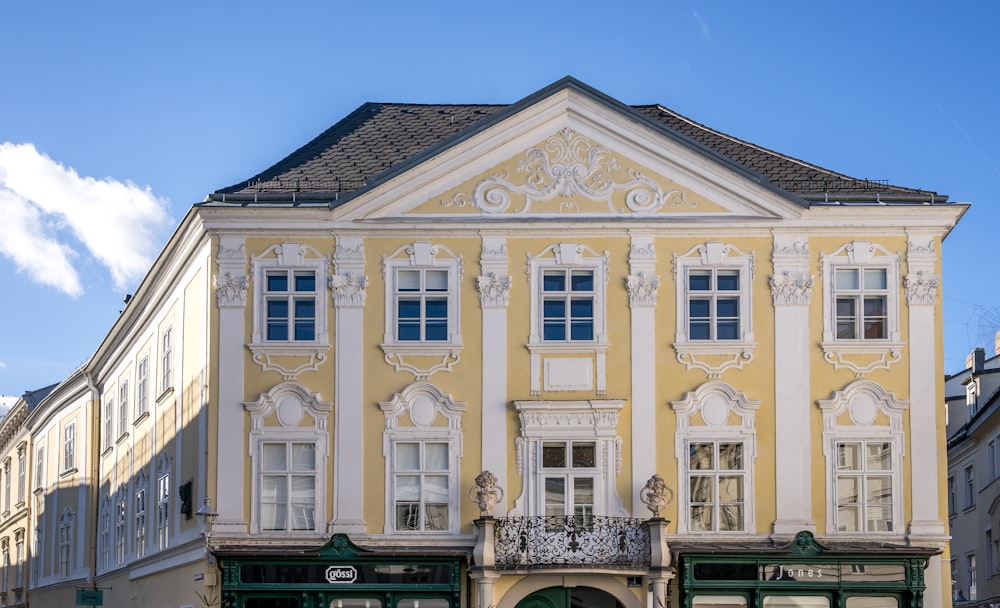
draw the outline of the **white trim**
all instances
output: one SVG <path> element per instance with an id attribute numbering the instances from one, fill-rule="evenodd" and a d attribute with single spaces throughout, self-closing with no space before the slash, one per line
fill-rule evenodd
<path id="1" fill-rule="evenodd" d="M 380 402 L 379 406 L 385 416 L 385 426 L 383 434 L 383 454 L 386 463 L 385 478 L 385 534 L 414 535 L 454 535 L 460 532 L 459 487 L 459 469 L 462 452 L 461 418 L 468 405 L 463 402 L 457 402 L 432 384 L 420 382 L 409 385 L 387 402 Z M 448 444 L 448 481 L 449 487 L 448 526 L 447 530 L 422 531 L 396 530 L 394 525 L 395 515 L 394 481 L 395 461 L 395 445 L 401 442 L 439 442 Z M 445 425 L 438 423 L 439 416 L 444 418 Z"/>
<path id="2" fill-rule="evenodd" d="M 745 395 L 724 382 L 712 380 L 703 384 L 691 392 L 687 392 L 682 400 L 669 402 L 677 417 L 675 444 L 675 456 L 677 460 L 679 489 L 677 533 L 689 533 L 697 535 L 732 535 L 745 536 L 756 532 L 755 513 L 755 460 L 757 455 L 755 417 L 761 402 L 748 400 Z M 727 441 L 744 444 L 744 529 L 737 531 L 691 531 L 688 515 L 690 502 L 689 491 L 689 445 L 699 441 Z M 734 416 L 738 419 L 736 424 L 730 423 Z"/>
<path id="3" fill-rule="evenodd" d="M 482 318 L 482 407 L 481 437 L 491 437 L 491 441 L 482 441 L 482 467 L 496 475 L 498 486 L 507 490 L 507 455 L 509 448 L 507 414 L 508 353 L 507 348 L 507 337 L 508 325 L 507 312 L 511 283 L 508 273 L 508 257 L 506 237 L 483 234 L 480 265 L 484 274 L 480 278 L 489 277 L 487 283 L 496 289 L 492 292 L 497 298 L 481 298 Z M 506 513 L 506 500 L 495 507 L 495 515 L 502 516 Z"/>

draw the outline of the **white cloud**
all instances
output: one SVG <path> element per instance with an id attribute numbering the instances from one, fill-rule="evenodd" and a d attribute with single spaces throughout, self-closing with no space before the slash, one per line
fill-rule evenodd
<path id="1" fill-rule="evenodd" d="M 126 289 L 148 269 L 159 243 L 155 233 L 169 221 L 166 211 L 167 201 L 153 195 L 149 187 L 141 188 L 129 182 L 80 176 L 74 169 L 63 166 L 38 151 L 30 144 L 13 144 L 8 142 L 0 144 L 0 215 L 4 220 L 0 225 L 0 254 L 9 258 L 37 282 L 52 286 L 72 296 L 79 296 L 84 291 L 73 263 L 80 255 L 66 242 L 67 230 L 86 248 L 87 252 L 108 269 L 116 288 Z"/>
<path id="2" fill-rule="evenodd" d="M 707 41 L 711 41 L 711 32 L 708 24 L 700 15 L 697 11 L 693 11 L 693 17 L 698 24 L 701 30 L 702 34 Z"/>

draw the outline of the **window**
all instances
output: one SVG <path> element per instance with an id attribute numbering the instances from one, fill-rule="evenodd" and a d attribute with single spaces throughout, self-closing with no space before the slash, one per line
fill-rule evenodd
<path id="1" fill-rule="evenodd" d="M 965 483 L 964 508 L 966 509 L 970 509 L 975 506 L 975 478 L 973 465 L 968 465 L 964 470 Z"/>
<path id="2" fill-rule="evenodd" d="M 317 289 L 316 272 L 311 270 L 270 270 L 265 273 L 265 313 L 266 341 L 314 341 L 316 337 L 317 299 Z"/>
<path id="3" fill-rule="evenodd" d="M 169 541 L 170 507 L 170 471 L 168 470 L 157 479 L 157 511 L 156 515 L 157 535 L 158 546 L 162 549 L 167 547 Z"/>
<path id="4" fill-rule="evenodd" d="M 161 342 L 160 369 L 161 373 L 160 378 L 160 392 L 165 392 L 172 387 L 173 377 L 172 379 L 173 363 L 173 346 L 172 327 L 168 327 L 163 330 L 161 337 Z"/>
<path id="5" fill-rule="evenodd" d="M 449 442 L 409 442 L 399 441 L 394 444 L 394 460 L 395 464 L 393 476 L 395 513 L 394 529 L 398 531 L 441 531 L 450 529 L 449 518 L 450 491 Z"/>
<path id="6" fill-rule="evenodd" d="M 148 356 L 144 356 L 140 361 L 137 368 L 136 405 L 136 419 L 148 412 L 149 387 L 148 380 L 149 365 Z"/>
<path id="7" fill-rule="evenodd" d="M 18 481 L 17 498 L 18 504 L 24 503 L 25 499 L 26 477 L 26 456 L 24 446 L 18 449 Z"/>
<path id="8" fill-rule="evenodd" d="M 8 457 L 4 462 L 4 513 L 9 512 L 11 507 L 11 461 Z"/>
<path id="9" fill-rule="evenodd" d="M 125 564 L 127 541 L 128 492 L 126 487 L 121 487 L 116 494 L 115 513 L 115 564 L 120 565 Z"/>
<path id="10" fill-rule="evenodd" d="M 544 486 L 544 515 L 549 516 L 594 516 L 595 490 L 595 478 L 601 473 L 597 468 L 597 443 L 592 441 L 542 441 L 542 459 L 540 470 Z"/>
<path id="11" fill-rule="evenodd" d="M 3 546 L 2 550 L 3 556 L 2 572 L 0 580 L 0 593 L 6 594 L 8 591 L 8 584 L 10 559 L 9 552 L 8 539 L 4 538 L 3 541 Z"/>
<path id="12" fill-rule="evenodd" d="M 111 501 L 110 496 L 104 495 L 101 500 L 99 536 L 100 560 L 100 568 L 105 571 L 109 569 L 111 565 Z"/>
<path id="13" fill-rule="evenodd" d="M 967 404 L 970 417 L 978 412 L 978 402 L 979 384 L 978 380 L 973 379 L 966 385 L 967 397 Z"/>
<path id="14" fill-rule="evenodd" d="M 383 349 L 397 357 L 414 353 L 433 352 L 437 349 L 451 350 L 461 345 L 458 317 L 458 287 L 461 275 L 462 258 L 454 255 L 444 246 L 419 241 L 399 249 L 391 255 L 383 258 L 383 275 L 386 279 L 386 324 Z"/>
<path id="15" fill-rule="evenodd" d="M 127 432 L 128 426 L 129 411 L 128 407 L 129 403 L 129 385 L 128 380 L 122 380 L 120 385 L 118 409 L 118 437 L 124 436 Z"/>
<path id="16" fill-rule="evenodd" d="M 966 555 L 966 559 L 967 571 L 969 583 L 968 592 L 968 600 L 973 601 L 978 599 L 977 588 L 977 578 L 976 557 L 974 553 Z"/>
<path id="17" fill-rule="evenodd" d="M 1000 573 L 1000 539 L 994 539 L 992 533 L 992 529 L 985 530 L 985 542 L 987 549 L 987 570 L 991 576 Z"/>
<path id="18" fill-rule="evenodd" d="M 385 416 L 384 447 L 386 459 L 386 532 L 427 533 L 458 532 L 457 476 L 461 449 L 461 416 L 467 404 L 456 402 L 429 383 L 419 382 L 407 387 L 389 402 L 379 404 Z M 401 417 L 409 422 L 405 425 L 397 424 Z"/>
<path id="19" fill-rule="evenodd" d="M 752 359 L 755 348 L 752 330 L 750 287 L 755 263 L 754 254 L 745 254 L 733 245 L 720 242 L 710 241 L 694 247 L 686 253 L 673 255 L 674 279 L 678 286 L 676 298 L 676 332 L 674 346 L 678 353 L 678 360 L 688 367 L 701 369 L 716 377 L 730 367 L 740 368 Z"/>
<path id="20" fill-rule="evenodd" d="M 693 340 L 740 340 L 740 272 L 736 270 L 713 268 L 706 269 L 692 268 L 688 275 L 688 339 Z"/>
<path id="21" fill-rule="evenodd" d="M 104 449 L 108 449 L 113 445 L 114 435 L 114 421 L 113 417 L 114 411 L 114 407 L 113 398 L 109 396 L 105 396 L 104 403 Z"/>
<path id="22" fill-rule="evenodd" d="M 75 468 L 75 423 L 68 423 L 63 430 L 63 470 L 68 471 Z"/>
<path id="23" fill-rule="evenodd" d="M 883 267 L 839 267 L 835 270 L 836 340 L 883 340 L 888 338 L 888 270 Z"/>
<path id="24" fill-rule="evenodd" d="M 134 497 L 135 505 L 135 554 L 137 559 L 142 558 L 145 554 L 146 538 L 146 510 L 147 506 L 146 491 L 146 481 L 144 476 L 140 475 Z"/>
<path id="25" fill-rule="evenodd" d="M 260 522 L 262 530 L 315 530 L 316 492 L 316 447 L 314 443 L 298 442 L 262 442 L 261 447 L 261 487 Z"/>
<path id="26" fill-rule="evenodd" d="M 904 443 L 903 416 L 910 403 L 899 400 L 876 383 L 865 380 L 855 380 L 842 391 L 836 391 L 831 399 L 817 401 L 823 413 L 823 450 L 827 465 L 827 493 L 828 499 L 827 526 L 837 534 L 858 536 L 876 534 L 903 534 L 903 481 L 901 456 Z"/>
<path id="27" fill-rule="evenodd" d="M 318 396 L 292 381 L 278 385 L 262 395 L 256 403 L 244 403 L 252 418 L 251 453 L 253 470 L 252 485 L 251 529 L 256 532 L 312 533 L 326 522 L 324 508 L 324 476 L 323 466 L 327 457 L 328 434 L 325 423 L 333 404 L 317 400 Z"/>
<path id="28" fill-rule="evenodd" d="M 620 439 L 617 435 L 617 424 L 623 402 L 618 400 L 595 400 L 591 401 L 515 401 L 521 424 L 521 435 L 516 439 L 515 448 L 524 469 L 520 470 L 523 486 L 514 508 L 528 516 L 569 517 L 625 516 L 620 497 L 616 494 L 615 482 L 620 468 Z"/>
<path id="29" fill-rule="evenodd" d="M 547 342 L 590 341 L 594 340 L 594 315 L 595 297 L 594 274 L 593 270 L 560 270 L 545 270 L 542 275 L 542 339 Z"/>
<path id="30" fill-rule="evenodd" d="M 23 529 L 20 529 L 15 532 L 15 557 L 16 561 L 14 589 L 19 589 L 23 587 L 23 571 L 25 558 L 24 549 L 24 538 Z"/>
<path id="31" fill-rule="evenodd" d="M 895 530 L 893 495 L 893 471 L 895 467 L 891 443 L 887 441 L 853 441 L 838 443 L 836 472 L 837 532 L 891 532 Z"/>
<path id="32" fill-rule="evenodd" d="M 689 519 L 691 531 L 745 531 L 744 517 L 745 509 L 745 485 L 744 446 L 741 442 L 719 441 L 698 441 L 689 443 L 689 469 L 688 486 L 690 515 Z"/>
<path id="33" fill-rule="evenodd" d="M 58 546 L 58 569 L 59 577 L 64 579 L 70 576 L 72 557 L 73 529 L 73 512 L 67 507 L 60 518 Z"/>
<path id="34" fill-rule="evenodd" d="M 44 489 L 45 483 L 45 446 L 40 446 L 37 450 L 36 454 L 35 469 L 35 487 L 38 489 Z"/>
<path id="35" fill-rule="evenodd" d="M 754 419 L 761 402 L 749 400 L 731 386 L 721 381 L 708 381 L 686 395 L 683 400 L 670 403 L 677 415 L 676 450 L 680 483 L 678 530 L 693 533 L 745 533 L 754 529 L 753 496 L 753 464 L 755 457 Z"/>
<path id="36" fill-rule="evenodd" d="M 948 513 L 950 517 L 957 513 L 956 503 L 957 505 L 955 475 L 950 475 L 947 480 L 948 496 Z"/>

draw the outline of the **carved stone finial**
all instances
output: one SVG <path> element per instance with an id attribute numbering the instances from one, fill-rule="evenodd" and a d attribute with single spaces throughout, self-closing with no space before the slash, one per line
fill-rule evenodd
<path id="1" fill-rule="evenodd" d="M 652 513 L 654 518 L 658 518 L 661 510 L 673 500 L 674 493 L 666 484 L 662 477 L 655 473 L 647 482 L 643 489 L 640 492 L 640 499 Z"/>
<path id="2" fill-rule="evenodd" d="M 495 505 L 503 498 L 504 494 L 503 490 L 497 485 L 497 477 L 488 470 L 483 470 L 476 478 L 476 484 L 470 491 L 470 500 L 479 504 L 481 518 L 491 516 Z"/>

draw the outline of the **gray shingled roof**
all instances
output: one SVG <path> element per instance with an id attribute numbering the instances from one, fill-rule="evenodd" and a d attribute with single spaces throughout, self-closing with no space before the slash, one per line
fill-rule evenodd
<path id="1" fill-rule="evenodd" d="M 447 105 L 433 104 L 366 103 L 308 143 L 269 168 L 240 183 L 221 189 L 208 197 L 210 201 L 231 202 L 343 201 L 428 153 L 430 148 L 453 143 L 562 86 L 574 86 L 609 104 L 616 103 L 570 77 L 510 106 L 474 104 Z M 891 185 L 883 182 L 850 177 L 755 145 L 709 128 L 659 105 L 618 106 L 620 110 L 702 153 L 719 157 L 802 203 L 945 203 L 948 197 L 933 192 Z"/>

